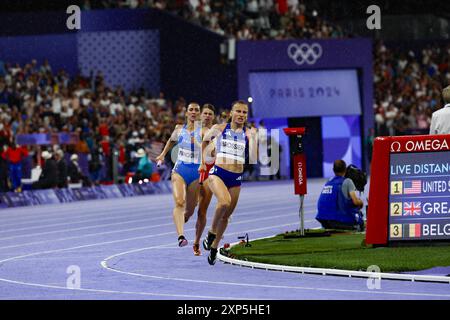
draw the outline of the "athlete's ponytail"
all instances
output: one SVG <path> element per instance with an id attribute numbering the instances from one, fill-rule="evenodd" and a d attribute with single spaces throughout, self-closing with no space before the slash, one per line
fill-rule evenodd
<path id="1" fill-rule="evenodd" d="M 204 109 L 208 109 L 212 111 L 215 115 L 216 111 L 215 107 L 211 104 L 207 103 L 203 105 L 201 109 L 202 112 Z"/>

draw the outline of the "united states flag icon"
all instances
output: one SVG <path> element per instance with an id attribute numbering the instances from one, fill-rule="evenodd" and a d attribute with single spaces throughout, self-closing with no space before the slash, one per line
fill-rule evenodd
<path id="1" fill-rule="evenodd" d="M 405 181 L 404 184 L 404 194 L 421 194 L 421 180 L 414 180 L 410 181 Z"/>

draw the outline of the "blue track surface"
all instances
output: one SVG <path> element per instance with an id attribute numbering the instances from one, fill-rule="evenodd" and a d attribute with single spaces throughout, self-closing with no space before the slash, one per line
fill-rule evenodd
<path id="1" fill-rule="evenodd" d="M 217 262 L 215 266 L 210 266 L 206 260 L 206 253 L 199 257 L 193 255 L 191 246 L 194 233 L 195 219 L 191 219 L 186 226 L 186 235 L 190 242 L 189 247 L 177 248 L 177 239 L 171 215 L 173 203 L 171 194 L 120 199 L 88 201 L 76 203 L 0 210 L 0 299 L 269 299 L 450 299 L 450 285 L 382 280 L 380 290 L 368 290 L 366 279 L 309 275 L 248 269 Z M 225 242 L 236 242 L 237 236 L 249 233 L 250 239 L 267 236 L 298 228 L 298 197 L 293 194 L 292 181 L 273 183 L 245 183 L 242 189 L 240 201 L 225 236 Z M 314 180 L 308 183 L 309 194 L 306 198 L 306 226 L 310 228 L 319 226 L 314 219 L 316 202 L 323 180 Z M 65 271 L 72 265 L 80 266 L 81 274 L 81 289 L 67 289 L 66 284 L 69 275 Z M 214 199 L 208 213 L 208 228 L 215 204 Z"/>

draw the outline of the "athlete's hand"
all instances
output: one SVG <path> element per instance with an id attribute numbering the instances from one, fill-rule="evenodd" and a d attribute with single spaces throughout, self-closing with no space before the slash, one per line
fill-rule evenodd
<path id="1" fill-rule="evenodd" d="M 200 164 L 199 169 L 198 167 L 198 172 L 201 172 L 199 173 L 204 172 L 206 171 L 206 164 Z"/>
<path id="2" fill-rule="evenodd" d="M 164 157 L 165 159 L 164 155 L 160 154 L 159 156 L 155 158 L 156 162 L 162 162 L 160 163 L 164 162 Z"/>

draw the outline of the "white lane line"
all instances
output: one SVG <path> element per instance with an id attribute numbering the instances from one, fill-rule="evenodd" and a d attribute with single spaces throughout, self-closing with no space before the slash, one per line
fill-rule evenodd
<path id="1" fill-rule="evenodd" d="M 40 205 L 34 206 L 0 209 L 0 217 L 3 222 L 25 220 L 35 218 L 37 214 L 40 220 L 41 219 L 47 216 L 57 216 L 61 215 L 61 207 L 64 207 L 64 211 L 68 213 L 78 213 L 83 210 L 99 204 L 103 207 L 108 206 L 113 204 L 117 207 L 123 204 L 126 206 L 132 206 L 137 203 L 140 205 L 145 205 L 148 201 L 164 203 L 171 202 L 172 198 L 171 194 L 148 195 L 129 198 L 101 199 L 82 201 L 69 203 L 59 204 Z M 267 194 L 264 186 L 262 185 L 251 190 L 244 188 L 241 193 L 241 199 L 252 198 L 256 196 L 263 195 L 265 199 Z M 297 199 L 287 195 L 291 188 L 291 182 L 286 182 L 288 183 L 277 185 L 283 193 L 286 201 L 291 201 Z M 306 199 L 313 199 L 312 196 Z"/>
<path id="2" fill-rule="evenodd" d="M 173 225 L 173 222 L 170 223 L 139 227 L 134 228 L 122 229 L 117 230 L 98 233 L 87 234 L 79 236 L 74 236 L 62 238 L 47 240 L 38 241 L 7 246 L 1 247 L 0 246 L 0 250 L 23 247 L 41 244 L 50 243 L 60 242 L 65 241 L 78 239 L 82 239 L 90 237 L 102 236 L 114 234 L 119 233 L 135 231 L 144 230 L 149 230 L 155 228 L 159 228 Z"/>
<path id="3" fill-rule="evenodd" d="M 109 293 L 145 295 L 153 296 L 172 297 L 190 298 L 207 299 L 244 300 L 256 300 L 253 298 L 231 297 L 211 296 L 187 295 L 144 292 L 123 291 L 96 289 L 89 289 L 81 288 L 75 290 L 93 292 Z M 159 236 L 160 235 L 172 234 L 173 232 L 156 235 L 152 235 L 150 236 L 133 238 L 94 244 L 69 248 L 41 252 L 5 259 L 0 261 L 0 266 L 5 262 L 43 254 L 53 253 L 72 250 L 106 244 L 128 241 L 132 239 L 139 239 Z M 70 290 L 75 291 L 74 289 L 70 289 L 66 287 L 51 285 L 47 285 L 13 280 L 2 278 L 0 278 L 0 281 L 21 285 L 45 288 Z M 290 226 L 298 222 L 286 224 L 274 226 L 249 230 L 246 232 L 252 232 L 272 229 L 276 227 L 281 227 Z M 169 246 L 173 243 L 145 248 L 159 248 Z M 231 233 L 227 235 L 241 234 L 242 232 Z M 195 229 L 190 229 L 191 231 Z"/>
<path id="4" fill-rule="evenodd" d="M 18 256 L 7 258 L 0 261 L 0 267 L 4 263 L 10 261 L 21 259 L 38 255 L 55 253 L 75 250 L 93 247 L 124 242 L 138 240 L 147 239 L 162 236 L 171 235 L 175 235 L 174 231 L 170 231 L 172 232 L 168 232 L 151 235 L 142 236 L 115 240 L 103 242 L 94 243 L 66 248 L 36 252 Z M 185 231 L 194 231 L 196 228 L 188 228 L 190 229 L 185 229 Z M 237 222 L 232 224 L 234 225 L 239 224 L 244 222 Z M 259 221 L 262 219 L 256 219 L 253 221 Z M 249 231 L 244 231 L 247 232 Z"/>
<path id="5" fill-rule="evenodd" d="M 97 245 L 101 245 L 115 243 L 120 242 L 129 241 L 137 239 L 150 238 L 158 235 L 151 235 L 153 236 L 138 237 L 113 241 L 106 242 L 87 245 L 57 250 L 40 252 L 23 256 L 15 257 L 2 260 L 0 263 L 2 263 L 27 256 L 27 257 L 31 256 L 35 256 L 39 254 L 47 253 L 58 252 L 77 249 L 82 248 L 91 247 Z M 4 281 L 14 283 L 14 280 L 2 279 L 2 281 Z M 172 234 L 172 232 L 168 233 L 165 233 L 160 235 Z M 293 224 L 289 224 L 289 225 L 293 225 L 294 223 Z M 222 297 L 217 297 L 220 298 L 224 298 Z M 16 281 L 16 283 L 20 283 L 18 282 Z M 40 285 L 38 284 L 38 286 L 42 286 Z M 63 289 L 67 289 L 65 288 L 63 287 Z M 242 215 L 244 214 L 239 214 Z M 194 229 L 189 229 L 192 230 Z"/>
<path id="6" fill-rule="evenodd" d="M 127 224 L 145 221 L 149 221 L 162 220 L 169 219 L 169 216 L 164 216 L 160 217 L 148 218 L 132 220 L 128 220 L 124 222 L 120 222 L 104 224 L 90 226 L 77 228 L 63 229 L 56 230 L 52 231 L 36 233 L 27 234 L 23 234 L 15 236 L 0 238 L 0 241 L 5 240 L 9 240 L 26 237 L 29 237 L 45 235 L 75 231 L 85 230 L 104 227 Z M 249 215 L 248 213 L 239 213 L 238 217 Z M 253 211 L 250 213 L 252 214 L 255 212 Z M 309 208 L 306 205 L 305 208 Z M 288 206 L 282 208 L 290 207 Z"/>
<path id="7" fill-rule="evenodd" d="M 223 236 L 225 237 L 242 234 L 244 232 L 253 232 L 270 230 L 276 228 L 290 226 L 296 223 L 287 223 L 287 224 L 268 226 L 270 227 L 265 227 L 247 230 L 245 231 L 240 231 L 229 233 L 227 233 Z M 107 267 L 107 261 L 120 256 L 142 251 L 150 249 L 154 249 L 157 248 L 153 246 L 151 247 L 147 247 L 129 250 L 130 251 L 121 252 L 110 256 L 104 259 L 101 263 L 103 266 L 103 262 Z M 173 246 L 173 243 L 169 243 L 171 244 L 166 244 L 158 246 L 159 247 L 168 247 Z M 114 269 L 115 272 L 118 269 Z M 308 222 L 310 221 L 306 221 L 304 222 Z"/>
<path id="8" fill-rule="evenodd" d="M 32 216 L 24 215 L 20 212 L 16 212 L 16 217 L 13 219 L 7 219 L 1 214 L 3 214 L 0 210 L 0 220 L 2 224 L 7 226 L 10 225 L 24 224 L 26 223 L 19 223 L 23 221 L 29 222 L 42 221 L 50 221 L 62 219 L 61 218 L 62 215 L 66 216 L 71 217 L 75 214 L 80 217 L 94 214 L 101 213 L 101 211 L 96 211 L 95 207 L 91 206 L 87 207 L 78 207 L 71 209 L 67 209 L 61 204 L 56 206 L 58 210 L 49 215 L 47 211 L 39 211 L 35 212 Z M 144 203 L 140 204 L 123 202 L 118 204 L 112 208 L 113 210 L 119 212 L 122 210 L 126 210 L 130 211 L 148 206 L 149 205 Z M 162 208 L 168 205 L 161 202 L 162 203 L 157 203 Z M 37 206 L 33 206 L 32 208 L 41 209 Z M 10 222 L 7 224 L 4 222 Z"/>
<path id="9" fill-rule="evenodd" d="M 143 248 L 135 249 L 115 254 L 106 258 L 100 262 L 101 266 L 106 269 L 112 271 L 123 274 L 140 277 L 149 278 L 172 281 L 178 281 L 196 283 L 200 283 L 246 287 L 266 288 L 277 289 L 291 289 L 296 290 L 319 291 L 337 292 L 356 293 L 381 294 L 394 295 L 435 297 L 450 297 L 450 294 L 435 294 L 427 293 L 405 292 L 370 290 L 343 289 L 333 288 L 319 288 L 299 286 L 292 286 L 272 285 L 248 283 L 239 282 L 239 283 L 227 281 L 228 282 L 180 278 L 165 276 L 157 276 L 124 271 L 119 269 L 113 268 L 108 265 L 108 261 L 121 256 L 146 250 L 154 249 L 154 247 Z M 289 226 L 297 223 L 297 222 L 288 224 L 273 226 L 271 227 L 248 230 L 248 232 L 253 232 L 272 229 L 272 228 Z M 242 234 L 242 231 L 224 235 L 228 236 L 236 234 Z M 159 246 L 162 247 L 169 246 L 169 244 Z"/>
<path id="10" fill-rule="evenodd" d="M 115 214 L 119 215 L 125 212 L 133 214 L 134 211 L 138 210 L 142 211 L 143 209 L 148 210 L 149 208 L 149 204 L 142 204 L 138 206 L 134 206 L 130 207 L 125 204 L 123 206 L 109 207 L 109 210 L 98 211 L 96 207 L 86 208 L 90 210 L 88 211 L 79 209 L 76 211 L 68 212 L 62 208 L 58 208 L 64 211 L 59 211 L 56 217 L 44 219 L 40 215 L 36 214 L 34 217 L 35 219 L 26 218 L 21 220 L 26 221 L 19 223 L 15 222 L 6 224 L 0 215 L 0 221 L 3 223 L 0 225 L 3 229 L 7 229 L 3 227 L 26 225 L 39 223 L 46 222 L 52 222 L 62 220 L 75 219 L 89 217 L 97 217 L 110 216 Z M 168 208 L 167 204 L 160 206 L 152 202 L 151 210 L 164 210 Z"/>
<path id="11" fill-rule="evenodd" d="M 10 240 L 19 238 L 28 237 L 47 235 L 57 233 L 61 233 L 74 231 L 78 231 L 92 229 L 112 226 L 119 225 L 129 224 L 138 222 L 149 221 L 163 220 L 169 218 L 167 217 L 156 217 L 154 218 L 147 218 L 132 220 L 118 222 L 105 224 L 93 225 L 85 227 L 65 229 L 56 230 L 47 232 L 34 233 L 28 234 L 24 234 L 20 235 L 1 238 L 0 237 L 0 241 L 5 240 Z"/>
<path id="12" fill-rule="evenodd" d="M 88 214 L 85 216 L 91 216 L 91 219 L 75 221 L 67 222 L 67 220 L 73 217 L 61 217 L 54 220 L 66 220 L 66 222 L 60 223 L 43 225 L 21 228 L 12 229 L 6 230 L 1 230 L 0 234 L 18 231 L 25 231 L 48 227 L 67 225 L 96 221 L 99 220 L 96 218 L 105 216 L 111 219 L 117 214 L 123 214 L 124 212 L 129 212 L 129 209 L 125 207 L 126 208 L 114 209 L 108 210 L 108 212 L 99 215 L 93 214 Z M 156 210 L 166 210 L 170 211 L 172 210 L 171 206 L 166 206 L 154 208 L 149 209 L 148 204 L 144 207 L 141 207 L 139 211 L 136 213 L 131 214 L 127 213 L 127 217 L 135 217 L 139 216 L 148 215 L 154 212 L 160 213 Z M 261 205 L 261 203 L 248 206 L 242 206 L 242 208 L 250 208 L 257 207 Z M 271 198 L 261 202 L 265 203 L 267 202 L 270 203 L 278 198 Z M 39 220 L 36 222 L 41 223 L 46 220 Z M 1 227 L 10 226 L 8 225 L 0 224 Z M 22 224 L 31 224 L 34 222 L 27 222 Z M 143 212 L 143 210 L 150 210 L 147 212 Z M 17 224 L 13 224 L 11 225 L 17 226 Z M 290 206 L 295 204 L 289 204 Z M 241 207 L 238 208 L 241 210 Z M 53 219 L 50 221 L 54 221 Z"/>
<path id="13" fill-rule="evenodd" d="M 233 300 L 244 299 L 239 297 L 217 296 L 188 295 L 180 294 L 161 293 L 151 292 L 122 291 L 116 290 L 112 290 L 98 289 L 88 288 L 72 289 L 62 286 L 41 284 L 14 280 L 2 278 L 0 278 L 0 281 L 13 284 L 20 285 L 51 289 L 69 290 L 72 292 L 86 292 L 107 293 L 111 294 L 132 295 L 138 295 L 158 297 L 185 298 L 208 299 L 216 299 Z M 162 246 L 157 246 L 153 248 L 161 247 Z"/>
<path id="14" fill-rule="evenodd" d="M 13 229 L 7 229 L 6 227 L 14 226 L 15 227 L 23 225 L 34 225 L 39 224 L 38 227 L 55 225 L 59 225 L 61 224 L 43 224 L 43 222 L 56 222 L 61 220 L 66 223 L 70 220 L 70 223 L 76 223 L 80 222 L 93 220 L 98 219 L 104 217 L 114 218 L 124 217 L 122 216 L 125 212 L 129 216 L 142 215 L 144 209 L 148 210 L 148 206 L 139 206 L 141 207 L 131 208 L 124 207 L 122 208 L 113 208 L 106 211 L 105 210 L 100 213 L 93 208 L 89 212 L 85 212 L 85 214 L 78 214 L 75 216 L 62 213 L 58 218 L 46 219 L 27 220 L 26 222 L 19 223 L 1 224 L 2 229 L 0 233 L 4 233 L 14 231 L 18 231 L 31 229 L 34 227 L 25 227 Z M 147 213 L 148 214 L 155 210 L 164 210 L 166 207 L 158 207 L 156 208 L 152 208 L 152 211 L 148 211 Z M 92 219 L 86 220 L 82 220 L 88 217 Z"/>
<path id="15" fill-rule="evenodd" d="M 153 203 L 151 207 L 147 204 L 137 207 L 129 208 L 125 206 L 112 208 L 106 212 L 104 211 L 95 211 L 95 208 L 85 214 L 78 214 L 74 217 L 73 215 L 69 215 L 65 213 L 61 213 L 59 217 L 50 219 L 43 219 L 35 216 L 36 220 L 27 220 L 26 222 L 18 223 L 5 224 L 3 219 L 0 218 L 0 234 L 16 231 L 30 230 L 44 226 L 58 226 L 64 224 L 80 223 L 94 221 L 99 218 L 106 217 L 110 218 L 117 217 L 123 217 L 123 213 L 127 213 L 127 217 L 132 217 L 141 216 L 144 214 L 148 215 L 156 211 L 172 211 L 172 205 L 156 206 Z M 249 205 L 240 206 L 238 207 L 244 209 L 247 208 L 253 208 L 262 204 L 260 203 L 256 205 Z M 272 203 L 276 198 L 271 199 L 266 199 L 266 201 L 262 201 L 262 203 Z M 56 222 L 58 221 L 62 221 L 61 223 L 43 224 L 45 222 Z M 14 229 L 8 229 L 8 227 L 13 225 Z M 294 207 L 295 202 L 291 203 L 287 202 Z M 23 225 L 26 227 L 17 228 L 16 227 Z M 311 206 L 315 206 L 315 204 L 311 204 Z M 88 220 L 82 218 L 90 218 Z M 305 206 L 308 207 L 309 203 Z"/>
<path id="16" fill-rule="evenodd" d="M 319 288 L 304 287 L 292 286 L 280 286 L 262 285 L 246 284 L 260 287 L 273 288 L 297 289 L 300 290 L 328 291 L 347 292 L 365 293 L 378 294 L 399 295 L 418 296 L 441 297 L 450 297 L 450 295 L 436 294 L 416 293 L 394 292 L 386 292 L 357 290 L 343 289 Z M 2 281 L 21 284 L 26 285 L 34 285 L 46 287 L 58 288 L 67 289 L 63 287 L 48 286 L 44 285 L 21 282 L 5 279 L 0 279 Z M 258 231 L 256 230 L 272 229 L 277 226 L 272 226 L 267 228 L 260 228 L 251 230 L 247 230 L 247 232 Z M 212 282 L 208 283 L 213 283 L 235 285 L 247 285 L 240 283 L 232 283 Z M 193 281 L 190 279 L 182 279 L 174 278 L 170 280 L 189 281 Z M 69 249 L 55 250 L 59 252 L 61 251 L 72 250 L 75 248 L 67 248 Z M 298 222 L 294 222 L 289 224 L 279 226 L 287 226 L 291 225 L 298 224 Z M 152 276 L 137 274 L 132 274 L 137 276 L 156 277 Z M 145 250 L 143 249 L 137 249 L 131 250 L 135 252 Z M 121 254 L 117 254 L 104 260 L 119 256 Z M 242 231 L 238 232 L 233 233 L 235 234 L 241 234 Z M 0 262 L 1 263 L 7 260 L 13 260 L 11 259 L 7 259 Z M 203 280 L 197 280 L 201 282 L 206 282 Z M 99 292 L 106 292 L 108 291 L 102 290 Z M 112 269 L 113 271 L 120 272 L 114 269 Z M 119 242 L 122 240 L 114 241 L 115 242 Z M 13 259 L 17 259 L 20 257 L 16 257 Z M 128 292 L 129 294 L 133 294 L 132 292 Z M 98 243 L 93 245 L 99 245 Z M 127 273 L 126 271 L 121 273 Z M 80 246 L 83 247 L 88 247 L 86 246 Z"/>
<path id="17" fill-rule="evenodd" d="M 107 201 L 118 202 L 114 207 L 120 210 L 125 209 L 131 210 L 135 208 L 147 207 L 150 200 L 153 204 L 162 205 L 161 208 L 166 207 L 172 203 L 172 198 L 171 194 L 157 195 L 152 195 L 135 198 L 105 199 L 83 201 L 72 203 L 45 205 L 38 205 L 34 206 L 5 209 L 0 209 L 0 220 L 3 222 L 2 225 L 8 225 L 4 222 L 13 222 L 11 225 L 17 224 L 17 222 L 24 221 L 35 221 L 32 219 L 38 217 L 36 221 L 41 221 L 46 217 L 56 217 L 58 220 L 61 214 L 68 215 L 75 213 L 79 214 L 86 209 L 90 209 L 101 201 L 102 208 L 103 207 L 107 206 Z M 7 210 L 15 210 L 8 216 L 5 211 Z M 242 193 L 241 197 L 244 198 L 247 196 Z M 65 207 L 62 213 L 61 211 L 61 207 Z M 33 212 L 22 212 L 27 210 Z M 277 200 L 280 198 L 271 198 Z M 170 201 L 164 198 L 170 198 Z"/>
<path id="18" fill-rule="evenodd" d="M 28 231 L 38 229 L 43 229 L 53 227 L 68 226 L 87 223 L 91 222 L 108 221 L 110 220 L 115 221 L 122 219 L 122 220 L 126 221 L 126 219 L 132 217 L 151 216 L 152 212 L 150 211 L 146 213 L 142 212 L 136 215 L 125 215 L 121 217 L 114 216 L 110 216 L 108 213 L 101 216 L 105 216 L 107 218 L 102 218 L 98 219 L 98 217 L 94 218 L 88 219 L 72 222 L 66 222 L 51 224 L 36 225 L 32 227 L 21 228 L 5 230 L 0 232 L 0 234 L 11 233 L 19 231 Z"/>
<path id="19" fill-rule="evenodd" d="M 65 225 L 69 226 L 74 225 L 81 223 L 92 222 L 127 219 L 131 217 L 135 218 L 143 216 L 149 217 L 144 219 L 140 219 L 140 221 L 149 220 L 159 220 L 169 218 L 169 213 L 167 216 L 150 218 L 149 216 L 153 216 L 153 213 L 161 213 L 152 211 L 151 213 L 147 212 L 143 212 L 138 214 L 128 215 L 121 217 L 111 217 L 103 219 L 91 219 L 82 221 L 67 223 L 62 223 L 46 225 L 31 227 L 30 228 L 12 229 L 1 232 L 0 233 L 5 233 L 19 231 L 26 231 L 35 229 Z M 81 230 L 93 228 L 97 226 L 86 226 L 88 227 L 73 228 L 69 229 L 60 229 L 46 232 L 32 233 L 23 234 L 12 236 L 0 238 L 0 240 L 8 240 L 17 238 L 22 237 L 29 237 L 35 235 L 43 235 L 61 232 L 66 231 Z M 291 207 L 295 207 L 295 204 L 288 204 L 284 206 L 278 206 L 278 209 L 290 209 Z M 240 207 L 239 210 L 247 211 L 250 208 L 259 208 L 259 205 L 254 206 Z M 97 225 L 98 227 L 117 224 L 123 223 L 122 222 L 106 224 Z M 131 220 L 125 220 L 124 223 L 128 223 Z M 306 204 L 305 209 L 311 207 Z M 239 215 L 247 215 L 245 212 Z"/>
<path id="20" fill-rule="evenodd" d="M 56 239 L 51 239 L 20 244 L 1 247 L 0 246 L 0 250 L 15 248 L 33 245 L 48 243 L 54 243 L 59 241 L 63 241 L 79 239 L 83 239 L 89 237 L 101 236 L 114 234 L 118 233 L 134 231 L 143 230 L 149 230 L 155 228 L 163 227 L 168 226 L 173 226 L 173 222 L 169 223 L 156 225 L 136 227 L 134 228 L 122 229 L 111 231 L 74 236 Z M 267 217 L 240 221 L 233 222 L 234 225 L 254 222 L 259 221 L 263 221 L 292 216 L 292 214 L 283 214 L 281 215 L 275 215 Z M 238 216 L 249 215 L 259 212 L 259 211 L 248 211 L 244 214 Z M 265 212 L 279 211 L 279 208 L 276 208 L 272 210 L 266 210 Z"/>
<path id="21" fill-rule="evenodd" d="M 134 295 L 141 295 L 145 296 L 179 298 L 206 299 L 229 300 L 256 300 L 253 298 L 232 297 L 224 296 L 211 296 L 193 295 L 189 295 L 164 293 L 146 292 L 124 291 L 97 289 L 82 288 L 78 289 L 70 289 L 66 287 L 61 286 L 49 285 L 45 285 L 34 283 L 18 281 L 0 278 L 0 282 L 1 281 L 14 284 L 37 287 L 50 289 L 54 289 L 69 290 L 73 292 L 79 292 L 77 291 L 85 292 L 106 293 L 111 294 Z M 65 298 L 68 298 L 66 294 Z M 47 298 L 51 300 L 51 297 Z"/>

